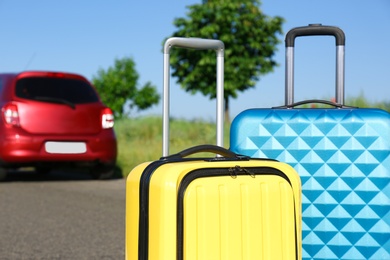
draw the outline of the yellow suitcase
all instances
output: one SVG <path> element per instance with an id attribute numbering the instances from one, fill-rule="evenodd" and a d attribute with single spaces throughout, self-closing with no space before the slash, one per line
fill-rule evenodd
<path id="1" fill-rule="evenodd" d="M 301 188 L 299 175 L 289 165 L 272 160 L 260 159 L 253 159 L 235 154 L 223 147 L 223 60 L 224 46 L 221 41 L 195 38 L 169 38 L 164 46 L 163 135 L 163 157 L 159 160 L 143 163 L 133 169 L 127 177 L 126 186 L 126 260 L 170 260 L 263 259 L 301 259 Z M 214 49 L 217 54 L 217 145 L 202 145 L 187 149 L 180 153 L 168 156 L 169 124 L 169 51 L 174 46 L 196 49 Z M 190 156 L 205 152 L 219 155 L 209 158 L 195 158 Z"/>
<path id="2" fill-rule="evenodd" d="M 294 169 L 285 163 L 262 159 L 253 159 L 236 155 L 229 151 L 217 146 L 203 145 L 184 151 L 182 155 L 172 155 L 153 162 L 139 165 L 128 176 L 126 186 L 126 259 L 175 259 L 180 260 L 211 259 L 249 259 L 301 259 L 301 194 L 300 179 Z M 189 154 L 207 151 L 225 155 L 223 157 L 196 159 L 183 157 Z"/>

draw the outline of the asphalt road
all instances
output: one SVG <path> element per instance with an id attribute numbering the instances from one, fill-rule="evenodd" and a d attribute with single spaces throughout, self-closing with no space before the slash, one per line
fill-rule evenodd
<path id="1" fill-rule="evenodd" d="M 82 173 L 54 172 L 46 176 L 38 176 L 30 172 L 20 172 L 11 174 L 4 182 L 0 182 L 0 260 L 45 260 L 70 259 L 74 260 L 93 259 L 109 260 L 114 259 L 124 259 L 125 245 L 125 179 L 119 179 L 100 181 L 93 180 L 87 175 Z"/>

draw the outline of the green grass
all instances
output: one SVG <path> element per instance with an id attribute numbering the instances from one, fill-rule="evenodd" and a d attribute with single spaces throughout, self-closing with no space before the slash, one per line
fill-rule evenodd
<path id="1" fill-rule="evenodd" d="M 117 166 L 121 169 L 123 176 L 127 176 L 130 171 L 137 165 L 143 162 L 158 160 L 162 155 L 162 119 L 158 117 L 140 117 L 138 118 L 125 118 L 116 121 L 115 128 L 118 144 L 118 149 Z M 171 119 L 170 126 L 170 141 L 169 148 L 170 154 L 176 153 L 193 146 L 203 144 L 216 144 L 216 124 L 200 120 L 193 120 L 191 121 L 179 119 Z M 225 147 L 228 146 L 229 127 L 227 125 L 224 130 Z M 199 154 L 202 156 L 207 154 Z"/>
<path id="2" fill-rule="evenodd" d="M 137 165 L 144 162 L 158 160 L 162 155 L 162 119 L 156 116 L 152 117 L 126 118 L 115 121 L 115 130 L 118 142 L 118 152 L 117 165 L 121 170 L 123 176 L 127 176 L 130 171 Z M 170 126 L 170 154 L 176 153 L 187 148 L 197 145 L 204 144 L 216 144 L 216 128 L 214 123 L 198 120 L 171 119 Z M 346 105 L 360 107 L 374 107 L 383 109 L 390 112 L 390 102 L 381 102 L 371 103 L 366 100 L 362 94 L 355 98 L 347 99 Z M 226 124 L 224 130 L 224 147 L 229 147 L 229 131 L 230 125 Z M 208 154 L 198 154 L 198 156 L 204 156 Z M 322 107 L 321 104 L 316 107 Z"/>

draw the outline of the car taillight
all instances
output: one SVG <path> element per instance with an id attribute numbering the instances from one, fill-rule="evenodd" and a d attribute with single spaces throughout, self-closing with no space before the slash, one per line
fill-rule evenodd
<path id="1" fill-rule="evenodd" d="M 2 108 L 2 112 L 4 120 L 6 123 L 6 124 L 14 126 L 20 126 L 19 114 L 18 111 L 17 106 L 14 104 L 7 104 Z"/>
<path id="2" fill-rule="evenodd" d="M 101 114 L 102 124 L 102 128 L 104 129 L 108 129 L 113 127 L 114 125 L 114 115 L 111 109 L 107 108 L 103 109 Z"/>

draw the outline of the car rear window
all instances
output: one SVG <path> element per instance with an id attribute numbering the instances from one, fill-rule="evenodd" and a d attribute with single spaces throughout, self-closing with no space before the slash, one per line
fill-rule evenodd
<path id="1" fill-rule="evenodd" d="M 87 82 L 75 79 L 60 78 L 40 77 L 29 77 L 17 80 L 15 92 L 16 96 L 21 98 L 33 100 L 52 99 L 58 99 L 64 100 L 73 104 L 79 104 L 90 103 L 99 101 L 99 98 L 94 90 Z"/>

